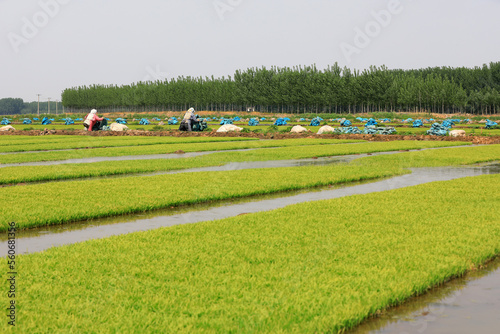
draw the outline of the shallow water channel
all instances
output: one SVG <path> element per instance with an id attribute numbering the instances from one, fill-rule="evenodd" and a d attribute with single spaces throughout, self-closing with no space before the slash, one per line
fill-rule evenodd
<path id="1" fill-rule="evenodd" d="M 370 182 L 362 182 L 345 186 L 328 187 L 245 198 L 157 211 L 41 228 L 17 232 L 17 254 L 22 254 L 42 251 L 52 247 L 117 235 L 171 226 L 225 218 L 245 214 L 276 209 L 293 204 L 389 190 L 437 181 L 446 181 L 464 177 L 500 173 L 500 163 L 483 166 L 463 167 L 417 168 L 411 169 L 413 173 Z M 416 297 L 400 306 L 389 310 L 380 317 L 367 321 L 349 333 L 472 333 L 498 333 L 500 308 L 500 260 L 497 259 L 483 269 L 470 273 L 463 278 L 454 280 L 420 297 Z M 5 234 L 0 235 L 0 256 L 5 256 L 7 248 Z M 342 161 L 348 160 L 352 157 L 336 157 Z M 332 158 L 325 158 L 325 163 L 333 163 Z M 303 161 L 307 164 L 313 161 Z"/>
<path id="2" fill-rule="evenodd" d="M 197 205 L 155 211 L 147 213 L 135 214 L 46 227 L 27 230 L 18 232 L 17 250 L 18 254 L 37 252 L 53 247 L 94 239 L 170 226 L 225 218 L 250 213 L 272 210 L 294 204 L 390 190 L 436 181 L 445 181 L 465 177 L 500 173 L 500 164 L 491 164 L 486 166 L 464 167 L 412 168 L 412 173 L 376 181 L 344 186 L 319 188 L 313 190 L 309 189 L 291 192 L 285 192 L 264 196 L 254 196 L 247 198 Z M 6 256 L 6 234 L 0 234 L 0 256 Z"/>
<path id="3" fill-rule="evenodd" d="M 451 281 L 440 287 L 432 289 L 423 295 L 411 299 L 400 306 L 389 309 L 381 316 L 367 321 L 345 334 L 358 334 L 425 333 L 468 333 L 489 334 L 500 333 L 500 258 L 496 258 L 482 269 L 470 272 L 463 277 Z"/>

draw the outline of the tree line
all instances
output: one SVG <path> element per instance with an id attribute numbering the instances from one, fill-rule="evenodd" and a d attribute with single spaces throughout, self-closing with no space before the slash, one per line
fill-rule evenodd
<path id="1" fill-rule="evenodd" d="M 34 102 L 24 102 L 24 100 L 20 98 L 2 98 L 0 101 L 0 115 L 30 114 L 37 114 L 39 109 L 40 114 L 48 113 L 50 107 L 50 113 L 55 114 L 57 109 L 58 112 L 62 112 L 62 103 L 60 102 L 50 101 L 50 103 L 47 101 Z"/>
<path id="2" fill-rule="evenodd" d="M 382 111 L 401 111 L 447 113 L 467 112 L 475 114 L 488 114 L 497 113 L 500 105 L 500 62 L 493 62 L 482 67 L 466 68 L 439 67 L 407 70 L 373 66 L 362 71 L 341 67 L 336 63 L 320 71 L 316 66 L 272 67 L 250 68 L 244 71 L 237 70 L 233 76 L 216 78 L 212 77 L 180 77 L 170 79 L 135 83 L 130 85 L 99 85 L 83 86 L 66 89 L 62 94 L 63 105 L 73 111 L 79 111 L 83 109 L 97 108 L 103 111 L 138 111 L 185 110 L 192 106 L 198 110 L 221 111 L 244 111 L 249 109 L 264 112 L 301 113 L 305 112 L 332 113 L 352 113 Z"/>

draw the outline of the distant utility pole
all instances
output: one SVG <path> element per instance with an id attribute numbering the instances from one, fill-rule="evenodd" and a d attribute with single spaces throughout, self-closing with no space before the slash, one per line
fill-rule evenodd
<path id="1" fill-rule="evenodd" d="M 40 109 L 39 111 L 40 96 L 42 94 L 37 94 L 38 98 L 38 109 L 37 114 L 39 117 L 39 113 Z"/>
<path id="2" fill-rule="evenodd" d="M 50 99 L 51 99 L 49 96 L 48 101 L 48 110 L 47 114 L 50 114 Z"/>
<path id="3" fill-rule="evenodd" d="M 58 100 L 54 101 L 56 102 L 56 116 L 58 113 Z"/>

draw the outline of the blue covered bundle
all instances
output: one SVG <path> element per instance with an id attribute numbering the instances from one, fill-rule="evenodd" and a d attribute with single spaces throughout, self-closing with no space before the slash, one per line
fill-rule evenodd
<path id="1" fill-rule="evenodd" d="M 32 124 L 32 123 L 31 119 L 27 118 L 24 118 L 23 123 L 24 124 Z"/>
<path id="2" fill-rule="evenodd" d="M 75 121 L 83 121 L 83 118 L 76 118 Z"/>
<path id="3" fill-rule="evenodd" d="M 457 124 L 461 122 L 461 120 L 459 119 L 450 119 L 447 121 L 449 121 L 453 124 Z"/>
<path id="4" fill-rule="evenodd" d="M 278 126 L 282 126 L 287 125 L 287 121 L 283 118 L 279 118 L 275 121 L 274 125 Z"/>
<path id="5" fill-rule="evenodd" d="M 343 127 L 350 127 L 352 124 L 350 120 L 344 120 L 340 122 L 340 125 Z"/>
<path id="6" fill-rule="evenodd" d="M 287 117 L 284 117 L 286 118 L 282 118 L 287 122 L 291 121 L 291 119 Z M 321 120 L 322 120 L 322 119 L 321 118 Z"/>
<path id="7" fill-rule="evenodd" d="M 449 129 L 453 126 L 453 123 L 452 122 L 448 120 L 444 120 L 441 125 Z"/>
<path id="8" fill-rule="evenodd" d="M 393 127 L 379 127 L 372 125 L 368 125 L 364 128 L 363 133 L 366 134 L 374 134 L 389 135 L 394 134 L 397 132 L 395 128 Z"/>
<path id="9" fill-rule="evenodd" d="M 300 118 L 299 120 L 300 122 L 304 122 L 305 120 L 305 118 Z"/>
<path id="10" fill-rule="evenodd" d="M 142 118 L 139 123 L 141 125 L 150 125 L 150 121 L 146 118 Z"/>
<path id="11" fill-rule="evenodd" d="M 366 126 L 376 126 L 378 124 L 376 120 L 372 118 L 371 118 L 367 121 Z"/>
<path id="12" fill-rule="evenodd" d="M 65 125 L 72 125 L 74 124 L 74 120 L 68 117 L 68 118 L 63 119 L 65 123 Z"/>
<path id="13" fill-rule="evenodd" d="M 34 121 L 39 121 L 39 118 L 33 118 Z"/>
<path id="14" fill-rule="evenodd" d="M 339 128 L 335 128 L 334 133 L 339 134 L 360 134 L 363 132 L 357 127 L 337 127 Z"/>
<path id="15" fill-rule="evenodd" d="M 49 118 L 45 117 L 42 119 L 42 125 L 47 125 L 52 123 L 52 122 Z"/>
<path id="16" fill-rule="evenodd" d="M 462 120 L 462 123 L 467 123 L 471 122 L 471 119 L 466 119 Z"/>
<path id="17" fill-rule="evenodd" d="M 242 120 L 241 119 L 241 118 L 237 116 L 238 117 L 234 117 L 233 120 L 235 122 Z"/>
<path id="18" fill-rule="evenodd" d="M 248 125 L 251 126 L 255 126 L 259 125 L 259 121 L 258 118 L 251 118 L 249 121 Z"/>
<path id="19" fill-rule="evenodd" d="M 151 121 L 160 121 L 162 120 L 157 117 L 155 117 L 151 119 L 153 120 Z"/>
<path id="20" fill-rule="evenodd" d="M 419 119 L 417 121 L 416 119 L 413 123 L 413 126 L 414 128 L 418 128 L 422 126 L 423 126 L 423 121 Z"/>
<path id="21" fill-rule="evenodd" d="M 223 117 L 222 119 L 221 117 L 220 125 L 222 125 L 233 124 L 233 120 L 231 119 L 227 119 Z"/>
<path id="22" fill-rule="evenodd" d="M 11 124 L 11 121 L 9 119 L 5 118 L 4 117 L 0 123 L 2 125 L 6 125 Z"/>
<path id="23" fill-rule="evenodd" d="M 357 117 L 356 120 L 357 120 L 364 123 L 369 121 L 368 120 L 367 118 Z"/>
<path id="24" fill-rule="evenodd" d="M 114 121 L 117 123 L 122 124 L 127 124 L 127 120 L 123 118 L 118 118 Z"/>
<path id="25" fill-rule="evenodd" d="M 488 119 L 486 120 L 486 124 L 485 128 L 488 129 L 496 126 L 499 124 L 496 122 L 494 122 Z"/>
<path id="26" fill-rule="evenodd" d="M 384 119 L 380 119 L 379 122 L 383 123 L 387 123 L 391 122 L 391 119 L 385 118 Z"/>
<path id="27" fill-rule="evenodd" d="M 168 119 L 168 125 L 174 125 L 178 124 L 178 119 L 176 117 L 172 117 Z"/>
<path id="28" fill-rule="evenodd" d="M 261 121 L 265 121 L 267 119 L 263 117 L 259 120 Z"/>
<path id="29" fill-rule="evenodd" d="M 321 118 L 319 117 L 315 117 L 317 118 L 313 118 L 310 123 L 310 126 L 319 126 L 321 121 Z"/>
<path id="30" fill-rule="evenodd" d="M 428 135 L 445 136 L 448 134 L 449 128 L 442 125 L 438 123 L 433 123 L 430 130 L 426 131 Z"/>

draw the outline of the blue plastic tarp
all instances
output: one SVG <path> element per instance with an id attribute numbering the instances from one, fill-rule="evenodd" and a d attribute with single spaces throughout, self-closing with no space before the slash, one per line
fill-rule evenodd
<path id="1" fill-rule="evenodd" d="M 395 128 L 393 127 L 378 127 L 374 125 L 368 125 L 364 128 L 363 133 L 366 134 L 374 134 L 389 135 L 394 134 L 397 132 Z"/>
<path id="2" fill-rule="evenodd" d="M 454 125 L 453 124 L 452 122 L 448 120 L 444 120 L 441 125 L 449 129 L 450 128 Z"/>
<path id="3" fill-rule="evenodd" d="M 416 119 L 413 123 L 413 126 L 414 128 L 418 128 L 422 126 L 423 126 L 423 121 L 419 119 L 417 121 Z"/>
<path id="4" fill-rule="evenodd" d="M 319 117 L 315 117 L 317 118 L 313 118 L 310 123 L 310 126 L 318 126 L 322 123 L 319 122 L 321 122 L 321 118 Z"/>
<path id="5" fill-rule="evenodd" d="M 444 126 L 441 124 L 437 123 L 433 123 L 430 130 L 426 131 L 428 135 L 445 136 L 448 134 L 449 128 Z"/>
<path id="6" fill-rule="evenodd" d="M 238 117 L 234 117 L 233 120 L 235 122 L 242 120 L 241 119 L 241 118 L 237 116 Z"/>
<path id="7" fill-rule="evenodd" d="M 123 118 L 118 118 L 114 121 L 117 123 L 122 124 L 127 124 L 127 120 Z"/>
<path id="8" fill-rule="evenodd" d="M 65 124 L 66 125 L 72 125 L 74 124 L 74 120 L 70 118 L 66 118 L 65 120 L 64 118 Z"/>
<path id="9" fill-rule="evenodd" d="M 52 121 L 46 117 L 45 116 L 42 120 L 42 125 L 47 125 L 52 123 Z"/>
<path id="10" fill-rule="evenodd" d="M 233 124 L 233 120 L 231 119 L 221 118 L 220 125 Z"/>
<path id="11" fill-rule="evenodd" d="M 283 118 L 279 118 L 275 121 L 274 125 L 278 126 L 282 126 L 287 125 L 287 121 Z"/>
<path id="12" fill-rule="evenodd" d="M 350 120 L 344 120 L 342 121 L 341 121 L 340 125 L 343 127 L 350 127 L 352 124 Z"/>
<path id="13" fill-rule="evenodd" d="M 259 121 L 258 118 L 251 118 L 248 123 L 249 126 L 255 126 L 259 125 Z"/>
<path id="14" fill-rule="evenodd" d="M 336 129 L 335 127 L 334 133 L 339 134 L 360 134 L 363 132 L 357 127 L 337 127 Z"/>
<path id="15" fill-rule="evenodd" d="M 11 124 L 11 121 L 9 119 L 5 118 L 4 117 L 0 123 L 2 125 L 6 125 Z"/>
<path id="16" fill-rule="evenodd" d="M 498 123 L 490 120 L 488 119 L 486 120 L 486 124 L 485 128 L 488 129 L 498 125 Z"/>
<path id="17" fill-rule="evenodd" d="M 32 123 L 31 119 L 27 118 L 24 118 L 23 123 L 24 124 L 32 124 Z"/>
<path id="18" fill-rule="evenodd" d="M 150 121 L 146 118 L 142 118 L 139 123 L 141 125 L 150 125 Z"/>

